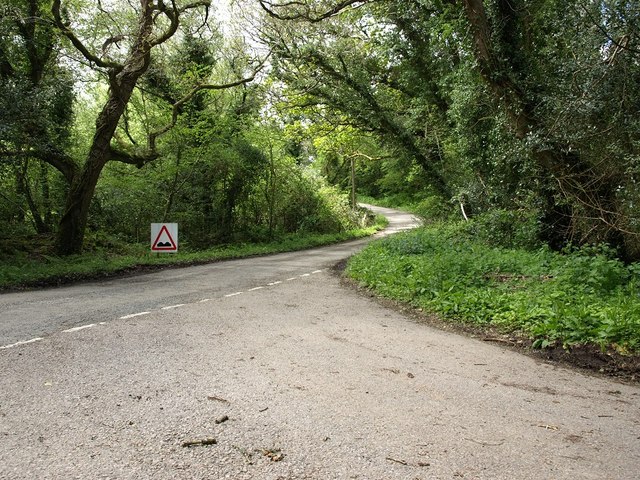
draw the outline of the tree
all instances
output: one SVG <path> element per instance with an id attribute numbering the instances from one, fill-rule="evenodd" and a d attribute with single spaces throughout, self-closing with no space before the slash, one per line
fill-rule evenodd
<path id="1" fill-rule="evenodd" d="M 539 218 L 541 238 L 557 249 L 569 243 L 605 242 L 614 245 L 627 259 L 640 258 L 640 219 L 637 214 L 638 135 L 637 104 L 640 94 L 638 87 L 640 10 L 631 2 L 608 0 L 578 3 L 561 0 L 411 0 L 289 2 L 259 1 L 268 18 L 262 34 L 275 46 L 286 82 L 310 105 L 319 105 L 348 116 L 354 125 L 377 134 L 400 147 L 423 167 L 425 178 L 440 195 L 470 203 L 473 214 L 493 208 L 525 209 Z"/>
<path id="2" fill-rule="evenodd" d="M 52 23 L 45 10 L 47 3 L 39 0 L 13 0 L 3 3 L 0 12 L 0 109 L 3 113 L 0 122 L 0 156 L 4 167 L 11 170 L 15 178 L 17 211 L 30 218 L 36 231 L 40 233 L 48 233 L 52 228 L 53 218 L 49 168 L 45 162 L 63 156 L 62 150 L 69 144 L 69 135 L 72 118 L 73 86 L 68 70 L 58 64 L 57 50 L 59 45 Z"/>
<path id="3" fill-rule="evenodd" d="M 473 37 L 475 57 L 480 74 L 488 86 L 495 102 L 504 108 L 508 126 L 516 139 L 528 144 L 531 157 L 538 169 L 549 177 L 554 186 L 546 189 L 544 220 L 549 226 L 547 239 L 557 246 L 571 240 L 581 243 L 588 241 L 605 242 L 620 248 L 624 256 L 631 258 L 640 255 L 639 233 L 620 195 L 626 188 L 629 165 L 625 159 L 611 157 L 612 162 L 603 162 L 604 151 L 597 144 L 605 139 L 621 147 L 625 154 L 637 155 L 637 149 L 617 135 L 612 136 L 607 133 L 618 126 L 595 117 L 604 107 L 615 117 L 625 117 L 630 113 L 629 94 L 637 96 L 638 92 L 624 77 L 630 73 L 629 67 L 638 66 L 637 52 L 629 49 L 634 27 L 640 12 L 624 2 L 596 2 L 592 5 L 567 7 L 566 2 L 552 0 L 533 2 L 503 0 L 491 3 L 480 0 L 464 0 L 463 7 Z M 607 11 L 621 19 L 623 33 L 615 39 L 599 22 L 606 22 Z M 560 35 L 551 36 L 548 32 L 558 30 Z M 558 128 L 565 121 L 571 125 Z"/>
<path id="4" fill-rule="evenodd" d="M 178 30 L 181 14 L 188 10 L 208 6 L 207 0 L 178 7 L 174 1 L 170 6 L 161 1 L 157 3 L 149 0 L 141 0 L 137 15 L 136 30 L 127 32 L 125 38 L 121 35 L 107 38 L 103 44 L 103 56 L 92 52 L 72 30 L 70 13 L 62 10 L 61 0 L 53 0 L 52 13 L 56 25 L 60 31 L 83 56 L 90 66 L 102 69 L 108 78 L 109 90 L 107 99 L 96 120 L 95 133 L 83 164 L 79 165 L 72 158 L 66 157 L 49 160 L 61 172 L 70 184 L 64 211 L 60 221 L 58 236 L 58 251 L 62 254 L 79 253 L 82 248 L 89 208 L 100 173 L 108 161 L 116 160 L 141 166 L 157 158 L 157 154 L 152 147 L 142 155 L 130 154 L 118 150 L 111 145 L 116 129 L 139 79 L 149 69 L 152 49 L 168 41 Z M 113 60 L 104 55 L 110 46 L 125 39 L 129 40 L 128 48 L 121 61 Z"/>
<path id="5" fill-rule="evenodd" d="M 395 65 L 394 53 L 387 44 L 382 44 L 386 25 L 375 22 L 370 13 L 360 7 L 368 2 L 345 1 L 333 6 L 325 6 L 326 10 L 315 11 L 306 4 L 278 4 L 270 2 L 260 2 L 272 20 L 264 23 L 261 33 L 278 59 L 274 62 L 274 73 L 289 86 L 289 99 L 292 103 L 314 109 L 321 114 L 326 110 L 340 113 L 334 117 L 345 119 L 359 129 L 377 134 L 387 146 L 393 148 L 401 155 L 408 155 L 419 165 L 432 189 L 446 198 L 452 195 L 447 181 L 442 174 L 441 156 L 436 142 L 424 134 L 425 125 L 430 128 L 429 122 L 414 123 L 411 114 L 413 108 L 411 96 L 398 81 L 394 66 L 390 72 L 389 65 Z"/>
<path id="6" fill-rule="evenodd" d="M 116 23 L 117 32 L 103 31 L 101 47 L 95 40 L 90 44 L 75 33 L 74 25 L 74 14 L 68 9 L 63 8 L 61 0 L 54 0 L 51 9 L 55 25 L 81 55 L 84 62 L 107 78 L 109 88 L 106 99 L 96 119 L 95 131 L 84 160 L 80 165 L 68 156 L 47 159 L 65 176 L 69 184 L 65 208 L 60 221 L 57 242 L 58 252 L 64 255 L 81 252 L 91 201 L 100 175 L 107 162 L 116 161 L 135 165 L 140 168 L 160 157 L 157 145 L 157 139 L 174 127 L 183 107 L 201 91 L 231 88 L 254 80 L 257 70 L 243 78 L 221 84 L 200 83 L 193 85 L 187 93 L 176 99 L 172 106 L 171 122 L 149 133 L 145 147 L 134 148 L 133 144 L 126 149 L 113 144 L 114 136 L 140 78 L 147 72 L 153 60 L 152 53 L 172 38 L 179 29 L 184 16 L 200 11 L 205 23 L 208 16 L 210 0 L 197 0 L 190 2 L 140 0 L 138 8 L 131 8 L 128 18 L 121 16 Z M 99 2 L 96 8 L 97 14 L 111 18 L 114 13 L 106 10 Z M 76 18 L 82 16 L 76 11 Z"/>

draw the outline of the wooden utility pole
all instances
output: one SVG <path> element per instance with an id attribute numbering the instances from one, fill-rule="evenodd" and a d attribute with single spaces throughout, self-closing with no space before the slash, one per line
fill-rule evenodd
<path id="1" fill-rule="evenodd" d="M 350 160 L 351 166 L 351 200 L 352 208 L 355 209 L 356 207 L 356 194 L 355 171 L 355 156 L 351 156 Z"/>

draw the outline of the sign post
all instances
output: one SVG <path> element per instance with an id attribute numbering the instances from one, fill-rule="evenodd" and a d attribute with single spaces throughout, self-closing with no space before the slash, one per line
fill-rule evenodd
<path id="1" fill-rule="evenodd" d="M 151 252 L 157 252 L 176 253 L 178 250 L 178 223 L 151 223 Z"/>

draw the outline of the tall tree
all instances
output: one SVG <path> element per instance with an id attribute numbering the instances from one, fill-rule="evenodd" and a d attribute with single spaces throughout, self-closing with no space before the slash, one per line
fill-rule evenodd
<path id="1" fill-rule="evenodd" d="M 475 56 L 480 74 L 489 87 L 495 103 L 503 107 L 509 128 L 517 139 L 528 144 L 531 157 L 541 172 L 549 176 L 554 185 L 546 191 L 546 220 L 550 226 L 548 239 L 554 243 L 563 243 L 568 240 L 606 242 L 621 248 L 628 258 L 639 255 L 638 231 L 619 193 L 625 190 L 629 164 L 620 158 L 604 163 L 598 143 L 606 138 L 620 146 L 620 138 L 613 138 L 606 132 L 616 126 L 595 119 L 597 113 L 605 103 L 609 111 L 618 97 L 618 108 L 614 108 L 615 117 L 624 116 L 638 99 L 638 90 L 621 77 L 617 67 L 626 64 L 624 75 L 630 74 L 628 67 L 638 67 L 638 58 L 632 38 L 637 42 L 637 31 L 633 30 L 640 13 L 629 4 L 608 1 L 579 5 L 553 0 L 500 0 L 493 2 L 478 0 L 463 0 L 463 6 L 473 39 Z M 622 33 L 607 33 L 605 12 L 614 12 L 624 24 Z M 637 155 L 637 149 L 628 143 L 626 154 Z M 629 104 L 629 93 L 637 99 Z"/>
<path id="2" fill-rule="evenodd" d="M 290 5 L 260 2 L 273 21 L 266 22 L 262 30 L 263 37 L 273 49 L 278 58 L 273 67 L 276 74 L 291 87 L 289 100 L 296 104 L 341 112 L 355 126 L 366 131 L 374 132 L 382 138 L 385 144 L 396 149 L 399 155 L 408 155 L 419 165 L 433 190 L 444 197 L 451 197 L 450 188 L 442 173 L 441 157 L 435 141 L 425 141 L 424 127 L 431 128 L 430 120 L 424 119 L 419 125 L 411 119 L 412 97 L 398 80 L 394 65 L 394 53 L 387 44 L 381 44 L 387 26 L 373 18 L 370 13 L 358 8 L 367 2 L 347 1 L 317 10 L 306 4 Z"/>
<path id="3" fill-rule="evenodd" d="M 85 26 L 80 19 L 88 13 L 72 12 L 70 4 L 63 7 L 62 0 L 53 0 L 51 11 L 56 27 L 68 39 L 72 46 L 81 56 L 84 63 L 101 73 L 107 80 L 109 88 L 106 99 L 96 119 L 94 134 L 83 162 L 78 163 L 68 156 L 50 159 L 50 163 L 60 170 L 69 183 L 66 204 L 59 224 L 57 247 L 61 255 L 81 252 L 91 202 L 100 174 L 108 161 L 117 161 L 142 167 L 160 156 L 157 146 L 157 139 L 174 127 L 184 106 L 203 90 L 216 90 L 230 88 L 252 81 L 256 74 L 256 69 L 243 78 L 220 84 L 195 83 L 183 96 L 176 98 L 172 105 L 171 121 L 164 126 L 150 132 L 145 147 L 130 146 L 126 148 L 115 145 L 112 141 L 129 102 L 140 79 L 148 70 L 153 61 L 152 52 L 158 51 L 160 46 L 170 41 L 179 29 L 184 16 L 201 12 L 201 22 L 207 22 L 210 0 L 195 0 L 191 2 L 140 0 L 137 6 L 123 2 L 111 7 L 111 12 L 98 2 L 93 13 L 111 27 L 98 32 L 100 40 L 93 39 L 89 41 L 79 34 Z M 121 13 L 114 23 L 113 18 L 119 8 Z"/>
<path id="4" fill-rule="evenodd" d="M 397 0 L 293 2 L 257 0 L 280 35 L 264 28 L 267 39 L 296 39 L 280 42 L 279 54 L 283 65 L 289 65 L 287 82 L 325 107 L 339 110 L 364 129 L 387 135 L 425 166 L 425 177 L 445 196 L 467 196 L 480 207 L 479 196 L 487 199 L 483 206 L 502 205 L 539 211 L 543 238 L 557 248 L 567 243 L 606 242 L 617 246 L 627 258 L 640 258 L 640 232 L 637 212 L 638 132 L 637 108 L 639 93 L 640 59 L 638 46 L 640 9 L 632 2 L 605 0 L 578 3 L 561 0 Z M 289 34 L 289 30 L 303 31 L 305 36 Z"/>
<path id="5" fill-rule="evenodd" d="M 74 33 L 69 10 L 62 10 L 61 0 L 54 0 L 51 11 L 56 25 L 60 31 L 83 56 L 89 64 L 103 70 L 108 78 L 109 88 L 108 97 L 97 118 L 95 132 L 84 162 L 80 165 L 70 158 L 59 159 L 55 165 L 67 179 L 70 185 L 64 211 L 60 221 L 58 237 L 58 251 L 62 254 L 79 253 L 82 248 L 89 208 L 100 173 L 108 161 L 115 160 L 142 166 L 158 157 L 153 148 L 141 155 L 131 154 L 115 149 L 111 143 L 120 120 L 139 79 L 149 69 L 152 49 L 168 41 L 178 30 L 181 15 L 188 10 L 209 7 L 209 1 L 199 1 L 181 6 L 172 1 L 169 6 L 162 1 L 141 0 L 136 15 L 135 27 L 123 35 L 111 36 L 104 40 L 102 54 L 95 53 Z M 129 47 L 120 61 L 110 59 L 106 54 L 109 47 L 121 41 L 127 41 Z"/>

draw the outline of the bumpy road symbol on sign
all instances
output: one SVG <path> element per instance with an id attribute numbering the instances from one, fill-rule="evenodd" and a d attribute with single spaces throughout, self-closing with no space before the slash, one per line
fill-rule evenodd
<path id="1" fill-rule="evenodd" d="M 153 243 L 152 248 L 153 251 L 177 251 L 177 245 L 170 233 L 166 225 L 163 225 L 160 230 L 156 238 Z"/>

